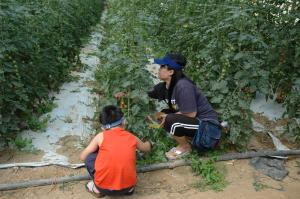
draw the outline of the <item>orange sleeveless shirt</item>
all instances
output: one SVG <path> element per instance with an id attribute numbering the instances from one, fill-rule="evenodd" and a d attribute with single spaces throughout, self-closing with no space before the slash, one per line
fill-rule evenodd
<path id="1" fill-rule="evenodd" d="M 137 142 L 135 136 L 130 133 L 122 128 L 118 127 L 103 132 L 103 141 L 99 149 L 97 157 L 95 163 L 95 170 L 94 181 L 97 186 L 103 189 L 118 190 L 131 187 L 135 185 L 137 181 L 136 172 L 136 150 Z"/>

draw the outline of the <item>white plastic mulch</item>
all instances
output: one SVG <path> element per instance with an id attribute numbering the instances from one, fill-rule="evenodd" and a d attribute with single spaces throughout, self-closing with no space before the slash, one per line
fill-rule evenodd
<path id="1" fill-rule="evenodd" d="M 261 114 L 261 115 L 266 117 L 269 120 L 275 122 L 283 117 L 283 115 L 285 111 L 285 109 L 282 104 L 277 103 L 274 99 L 266 99 L 265 96 L 257 92 L 256 97 L 254 100 L 253 99 L 250 105 L 250 109 L 255 113 Z M 264 127 L 263 124 L 259 123 L 253 119 L 252 121 L 253 127 L 254 130 L 258 132 L 266 131 L 265 125 Z M 283 131 L 283 127 L 281 128 L 277 128 L 278 131 L 282 133 Z"/>
<path id="2" fill-rule="evenodd" d="M 50 118 L 45 132 L 36 132 L 28 130 L 21 133 L 25 139 L 26 138 L 32 139 L 32 143 L 35 148 L 44 152 L 44 155 L 41 161 L 66 164 L 68 163 L 68 158 L 62 155 L 56 153 L 56 151 L 60 146 L 58 142 L 62 137 L 69 135 L 76 135 L 81 137 L 84 137 L 92 131 L 91 125 L 91 121 L 86 119 L 93 118 L 95 109 L 93 105 L 95 96 L 90 91 L 90 87 L 87 81 L 92 81 L 94 72 L 99 62 L 99 58 L 91 54 L 98 52 L 98 47 L 101 42 L 102 36 L 100 30 L 99 30 L 92 33 L 90 37 L 91 39 L 81 51 L 80 58 L 83 64 L 87 65 L 87 69 L 82 72 L 72 72 L 72 75 L 77 76 L 79 80 L 63 84 L 58 94 L 55 94 L 55 99 L 54 103 L 58 106 L 48 114 Z"/>

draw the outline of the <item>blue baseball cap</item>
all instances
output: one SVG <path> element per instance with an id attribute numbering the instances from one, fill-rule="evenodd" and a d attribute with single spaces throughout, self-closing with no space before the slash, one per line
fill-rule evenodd
<path id="1" fill-rule="evenodd" d="M 165 57 L 158 59 L 154 59 L 154 63 L 157 64 L 162 65 L 166 65 L 175 70 L 181 70 L 183 67 L 171 58 L 170 55 L 166 55 Z"/>

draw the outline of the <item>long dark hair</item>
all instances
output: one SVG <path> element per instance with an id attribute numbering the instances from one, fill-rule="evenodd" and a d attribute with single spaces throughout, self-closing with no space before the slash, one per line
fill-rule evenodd
<path id="1" fill-rule="evenodd" d="M 175 70 L 172 67 L 168 66 L 168 70 L 174 70 L 173 76 L 172 74 L 170 85 L 168 89 L 168 105 L 171 110 L 174 111 L 172 105 L 171 100 L 173 91 L 175 86 L 180 79 L 185 78 L 190 81 L 190 82 L 194 84 L 192 80 L 191 80 L 183 73 L 182 69 L 178 70 Z M 183 67 L 181 68 L 184 68 L 187 62 L 185 57 L 183 55 L 176 53 L 169 53 L 168 55 L 177 63 Z"/>

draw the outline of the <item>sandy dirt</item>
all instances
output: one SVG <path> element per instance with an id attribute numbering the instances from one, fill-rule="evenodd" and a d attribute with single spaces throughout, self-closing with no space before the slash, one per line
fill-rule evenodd
<path id="1" fill-rule="evenodd" d="M 260 173 L 249 165 L 249 160 L 241 160 L 218 162 L 218 166 L 223 169 L 226 174 L 226 178 L 229 183 L 223 192 L 206 191 L 202 192 L 195 186 L 201 178 L 193 174 L 189 166 L 180 167 L 170 170 L 162 170 L 151 172 L 138 174 L 138 182 L 135 194 L 130 198 L 158 198 L 162 199 L 167 198 L 202 198 L 243 199 L 263 198 L 282 199 L 298 199 L 300 195 L 300 167 L 299 169 L 300 158 L 293 158 L 288 160 L 285 165 L 290 174 L 282 181 L 277 181 Z M 68 199 L 95 198 L 86 191 L 84 186 L 87 181 L 78 181 L 69 183 L 21 189 L 10 191 L 4 191 L 0 192 L 0 199 L 22 198 L 35 199 L 53 198 L 58 199 Z M 13 168 L 0 170 L 0 184 L 31 180 L 36 179 L 57 178 L 70 175 L 77 175 L 86 173 L 85 169 L 71 169 L 55 166 L 49 166 L 38 168 Z M 19 159 L 18 154 L 14 156 Z M 11 160 L 15 159 L 12 156 Z M 127 195 L 125 198 L 129 198 Z"/>
<path id="2" fill-rule="evenodd" d="M 170 170 L 162 170 L 138 174 L 138 182 L 135 193 L 131 198 L 142 198 L 140 199 L 155 198 L 163 199 L 172 198 L 185 198 L 236 199 L 263 199 L 267 198 L 278 199 L 300 199 L 300 156 L 296 157 L 290 157 L 285 163 L 286 168 L 290 174 L 281 181 L 277 181 L 257 171 L 249 164 L 249 160 L 237 160 L 218 162 L 217 165 L 225 174 L 228 184 L 224 191 L 218 192 L 210 191 L 201 191 L 196 185 L 202 178 L 198 176 L 195 176 L 189 166 L 180 167 Z M 95 198 L 85 190 L 85 185 L 87 181 L 78 181 L 68 183 L 45 186 L 27 188 L 9 191 L 4 191 L 0 192 L 0 199 L 22 198 L 29 199 L 44 199 L 48 198 L 63 199 L 73 198 L 71 199 Z M 0 169 L 0 184 L 4 184 L 37 179 L 42 179 L 57 178 L 72 175 L 87 174 L 85 168 L 77 169 L 72 169 L 56 166 L 48 166 L 37 168 L 20 168 Z M 71 163 L 79 163 L 79 155 L 85 143 L 80 143 L 80 137 L 67 135 L 61 138 L 58 144 L 62 146 L 57 150 L 57 153 L 68 157 Z M 34 153 L 18 152 L 11 150 L 0 151 L 0 162 L 5 163 L 39 161 L 44 154 L 38 151 Z M 269 149 L 274 149 L 273 143 L 267 135 L 258 133 L 248 144 L 248 150 Z M 295 148 L 294 144 L 286 143 L 289 148 Z M 123 198 L 129 198 L 128 196 Z"/>
<path id="3" fill-rule="evenodd" d="M 79 155 L 82 150 L 83 150 L 83 146 L 79 144 L 81 141 L 80 136 L 75 136 L 67 135 L 59 140 L 59 142 L 58 142 L 61 147 L 57 150 L 57 153 L 65 156 L 68 157 L 68 161 L 71 163 L 76 163 L 80 162 Z"/>

